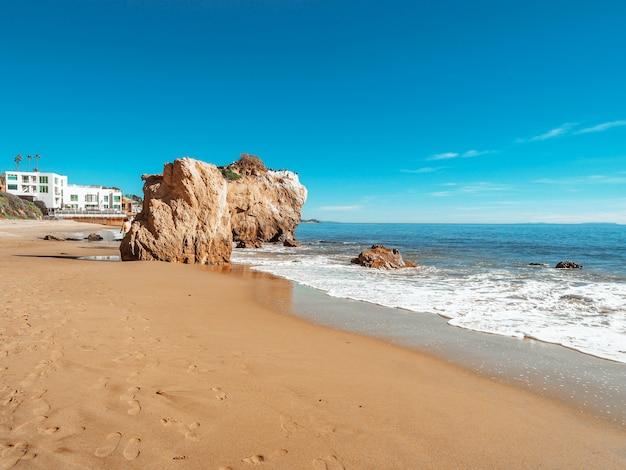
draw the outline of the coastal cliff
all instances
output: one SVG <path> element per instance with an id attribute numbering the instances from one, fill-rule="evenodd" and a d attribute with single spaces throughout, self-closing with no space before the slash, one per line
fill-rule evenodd
<path id="1" fill-rule="evenodd" d="M 230 165 L 219 168 L 212 164 L 185 157 L 166 164 L 162 175 L 144 175 L 144 201 L 142 211 L 138 214 L 121 243 L 120 250 L 122 260 L 152 260 L 204 264 L 225 264 L 229 262 L 234 240 L 240 247 L 258 247 L 264 242 L 283 241 L 293 239 L 295 230 L 300 220 L 300 212 L 307 195 L 306 188 L 299 183 L 297 175 L 293 172 L 268 170 L 258 157 L 243 154 L 240 160 Z"/>

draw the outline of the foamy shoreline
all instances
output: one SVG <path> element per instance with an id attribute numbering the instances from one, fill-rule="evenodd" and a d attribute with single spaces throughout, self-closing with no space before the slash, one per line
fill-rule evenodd
<path id="1" fill-rule="evenodd" d="M 291 282 L 243 269 L 236 275 L 224 275 L 221 269 L 163 263 L 113 263 L 78 261 L 73 257 L 115 254 L 116 243 L 42 241 L 43 234 L 69 231 L 70 223 L 43 222 L 31 225 L 0 221 L 0 270 L 2 277 L 0 340 L 0 468 L 78 468 L 250 468 L 253 464 L 276 468 L 538 468 L 620 468 L 626 464 L 626 430 L 577 412 L 565 404 L 480 377 L 432 357 L 374 339 L 313 325 L 283 312 L 302 308 L 301 295 Z M 313 298 L 310 304 L 329 311 L 328 303 Z M 74 229 L 82 233 L 90 224 L 76 224 Z"/>

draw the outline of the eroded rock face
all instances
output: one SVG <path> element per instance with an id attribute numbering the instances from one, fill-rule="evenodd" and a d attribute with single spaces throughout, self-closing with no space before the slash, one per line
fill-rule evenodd
<path id="1" fill-rule="evenodd" d="M 227 183 L 221 172 L 214 165 L 188 158 L 182 158 L 166 164 L 162 175 L 154 175 L 144 176 L 144 201 L 142 210 L 134 220 L 129 231 L 121 242 L 120 251 L 122 260 L 154 260 L 174 262 L 206 264 L 224 264 L 229 262 L 232 249 L 232 236 L 227 198 Z"/>
<path id="2" fill-rule="evenodd" d="M 418 264 L 412 261 L 404 261 L 399 250 L 397 249 L 391 249 L 381 245 L 375 244 L 368 250 L 362 252 L 355 258 L 351 260 L 352 263 L 371 268 L 397 269 L 398 268 L 416 267 Z"/>
<path id="3" fill-rule="evenodd" d="M 228 204 L 230 209 L 233 240 L 240 247 L 259 247 L 264 242 L 283 242 L 288 239 L 295 239 L 294 232 L 300 222 L 302 205 L 306 202 L 307 190 L 299 181 L 297 174 L 284 170 L 278 171 L 268 170 L 258 157 L 244 154 L 240 160 L 227 167 L 224 171 L 230 171 L 241 177 L 237 179 L 231 178 L 228 183 Z"/>
<path id="4" fill-rule="evenodd" d="M 294 232 L 300 220 L 301 209 L 306 199 L 307 191 L 299 182 L 296 174 L 288 171 L 269 171 L 258 157 L 243 154 L 240 160 L 228 166 L 218 168 L 211 164 L 188 158 L 179 159 L 165 165 L 163 175 L 144 175 L 144 200 L 142 212 L 137 215 L 120 246 L 122 260 L 157 260 L 175 262 L 209 264 L 224 264 L 229 262 L 234 239 L 238 247 L 258 247 L 263 242 L 286 242 L 295 247 Z"/>

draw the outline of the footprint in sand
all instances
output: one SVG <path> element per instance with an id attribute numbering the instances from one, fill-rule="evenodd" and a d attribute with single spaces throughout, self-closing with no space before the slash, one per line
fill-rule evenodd
<path id="1" fill-rule="evenodd" d="M 0 469 L 7 469 L 11 468 L 15 466 L 22 460 L 29 460 L 35 457 L 35 455 L 28 452 L 28 447 L 27 443 L 23 442 L 19 442 L 14 445 L 9 445 L 5 448 L 0 450 Z"/>
<path id="2" fill-rule="evenodd" d="M 292 420 L 290 416 L 285 416 L 281 415 L 280 417 L 281 427 L 285 432 L 286 433 L 286 437 L 290 437 L 291 435 L 297 431 L 298 424 L 294 421 Z"/>
<path id="3" fill-rule="evenodd" d="M 109 377 L 103 377 L 99 379 L 97 383 L 93 388 L 97 390 L 102 389 L 106 389 L 110 388 L 110 387 L 109 383 L 110 379 Z"/>
<path id="4" fill-rule="evenodd" d="M 46 401 L 41 398 L 36 398 L 38 399 L 33 400 L 33 414 L 38 416 L 43 415 L 48 411 L 50 410 L 50 406 L 49 405 Z"/>
<path id="5" fill-rule="evenodd" d="M 200 439 L 197 430 L 201 424 L 197 422 L 192 423 L 188 426 L 183 422 L 177 419 L 173 418 L 162 418 L 161 421 L 164 426 L 175 426 L 180 433 L 184 434 L 185 438 L 191 441 L 199 441 Z"/>
<path id="6" fill-rule="evenodd" d="M 128 403 L 131 406 L 128 410 L 128 414 L 132 415 L 136 415 L 141 411 L 141 407 L 139 403 L 135 398 L 137 393 L 139 392 L 140 388 L 136 387 L 130 387 L 128 391 L 120 396 L 120 400 Z"/>
<path id="7" fill-rule="evenodd" d="M 228 394 L 218 387 L 214 387 L 210 389 L 217 394 L 214 395 L 220 400 L 225 400 L 228 398 Z"/>
<path id="8" fill-rule="evenodd" d="M 122 434 L 118 432 L 115 432 L 108 435 L 103 446 L 96 449 L 95 454 L 98 457 L 107 457 L 113 453 L 117 448 L 119 444 Z"/>
<path id="9" fill-rule="evenodd" d="M 254 465 L 259 465 L 265 462 L 265 460 L 266 460 L 264 456 L 259 454 L 256 454 L 242 459 L 243 462 Z"/>
<path id="10" fill-rule="evenodd" d="M 131 438 L 128 442 L 123 452 L 124 457 L 128 460 L 135 460 L 139 456 L 140 452 L 140 444 L 141 440 L 138 438 Z"/>
<path id="11" fill-rule="evenodd" d="M 63 357 L 64 355 L 62 351 L 58 350 L 53 350 L 55 351 L 52 351 L 50 359 L 52 360 L 50 361 L 56 361 Z"/>
<path id="12" fill-rule="evenodd" d="M 136 371 L 134 372 L 133 372 L 128 376 L 126 380 L 130 383 L 134 383 L 137 382 L 139 375 L 140 377 L 140 372 Z"/>
<path id="13" fill-rule="evenodd" d="M 332 455 L 328 455 L 325 459 L 320 458 L 313 460 L 313 466 L 314 470 L 345 470 L 345 468 L 341 465 L 336 456 Z"/>

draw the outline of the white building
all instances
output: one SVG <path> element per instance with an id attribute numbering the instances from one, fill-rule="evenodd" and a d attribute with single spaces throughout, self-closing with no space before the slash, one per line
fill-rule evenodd
<path id="1" fill-rule="evenodd" d="M 39 200 L 44 202 L 46 207 L 54 209 L 62 208 L 64 203 L 64 191 L 67 186 L 67 176 L 49 172 L 34 172 L 6 171 L 4 174 L 6 188 L 6 192 L 21 197 L 27 198 L 34 201 Z"/>
<path id="2" fill-rule="evenodd" d="M 65 190 L 63 200 L 63 208 L 84 211 L 122 210 L 122 193 L 119 189 L 106 188 L 99 186 L 92 186 L 78 185 L 70 184 Z"/>
<path id="3" fill-rule="evenodd" d="M 31 172 L 11 171 L 6 171 L 4 175 L 7 193 L 33 200 L 43 201 L 48 209 L 68 209 L 78 211 L 122 211 L 122 190 L 98 186 L 89 186 L 68 184 L 68 177 L 54 173 L 35 171 Z"/>

